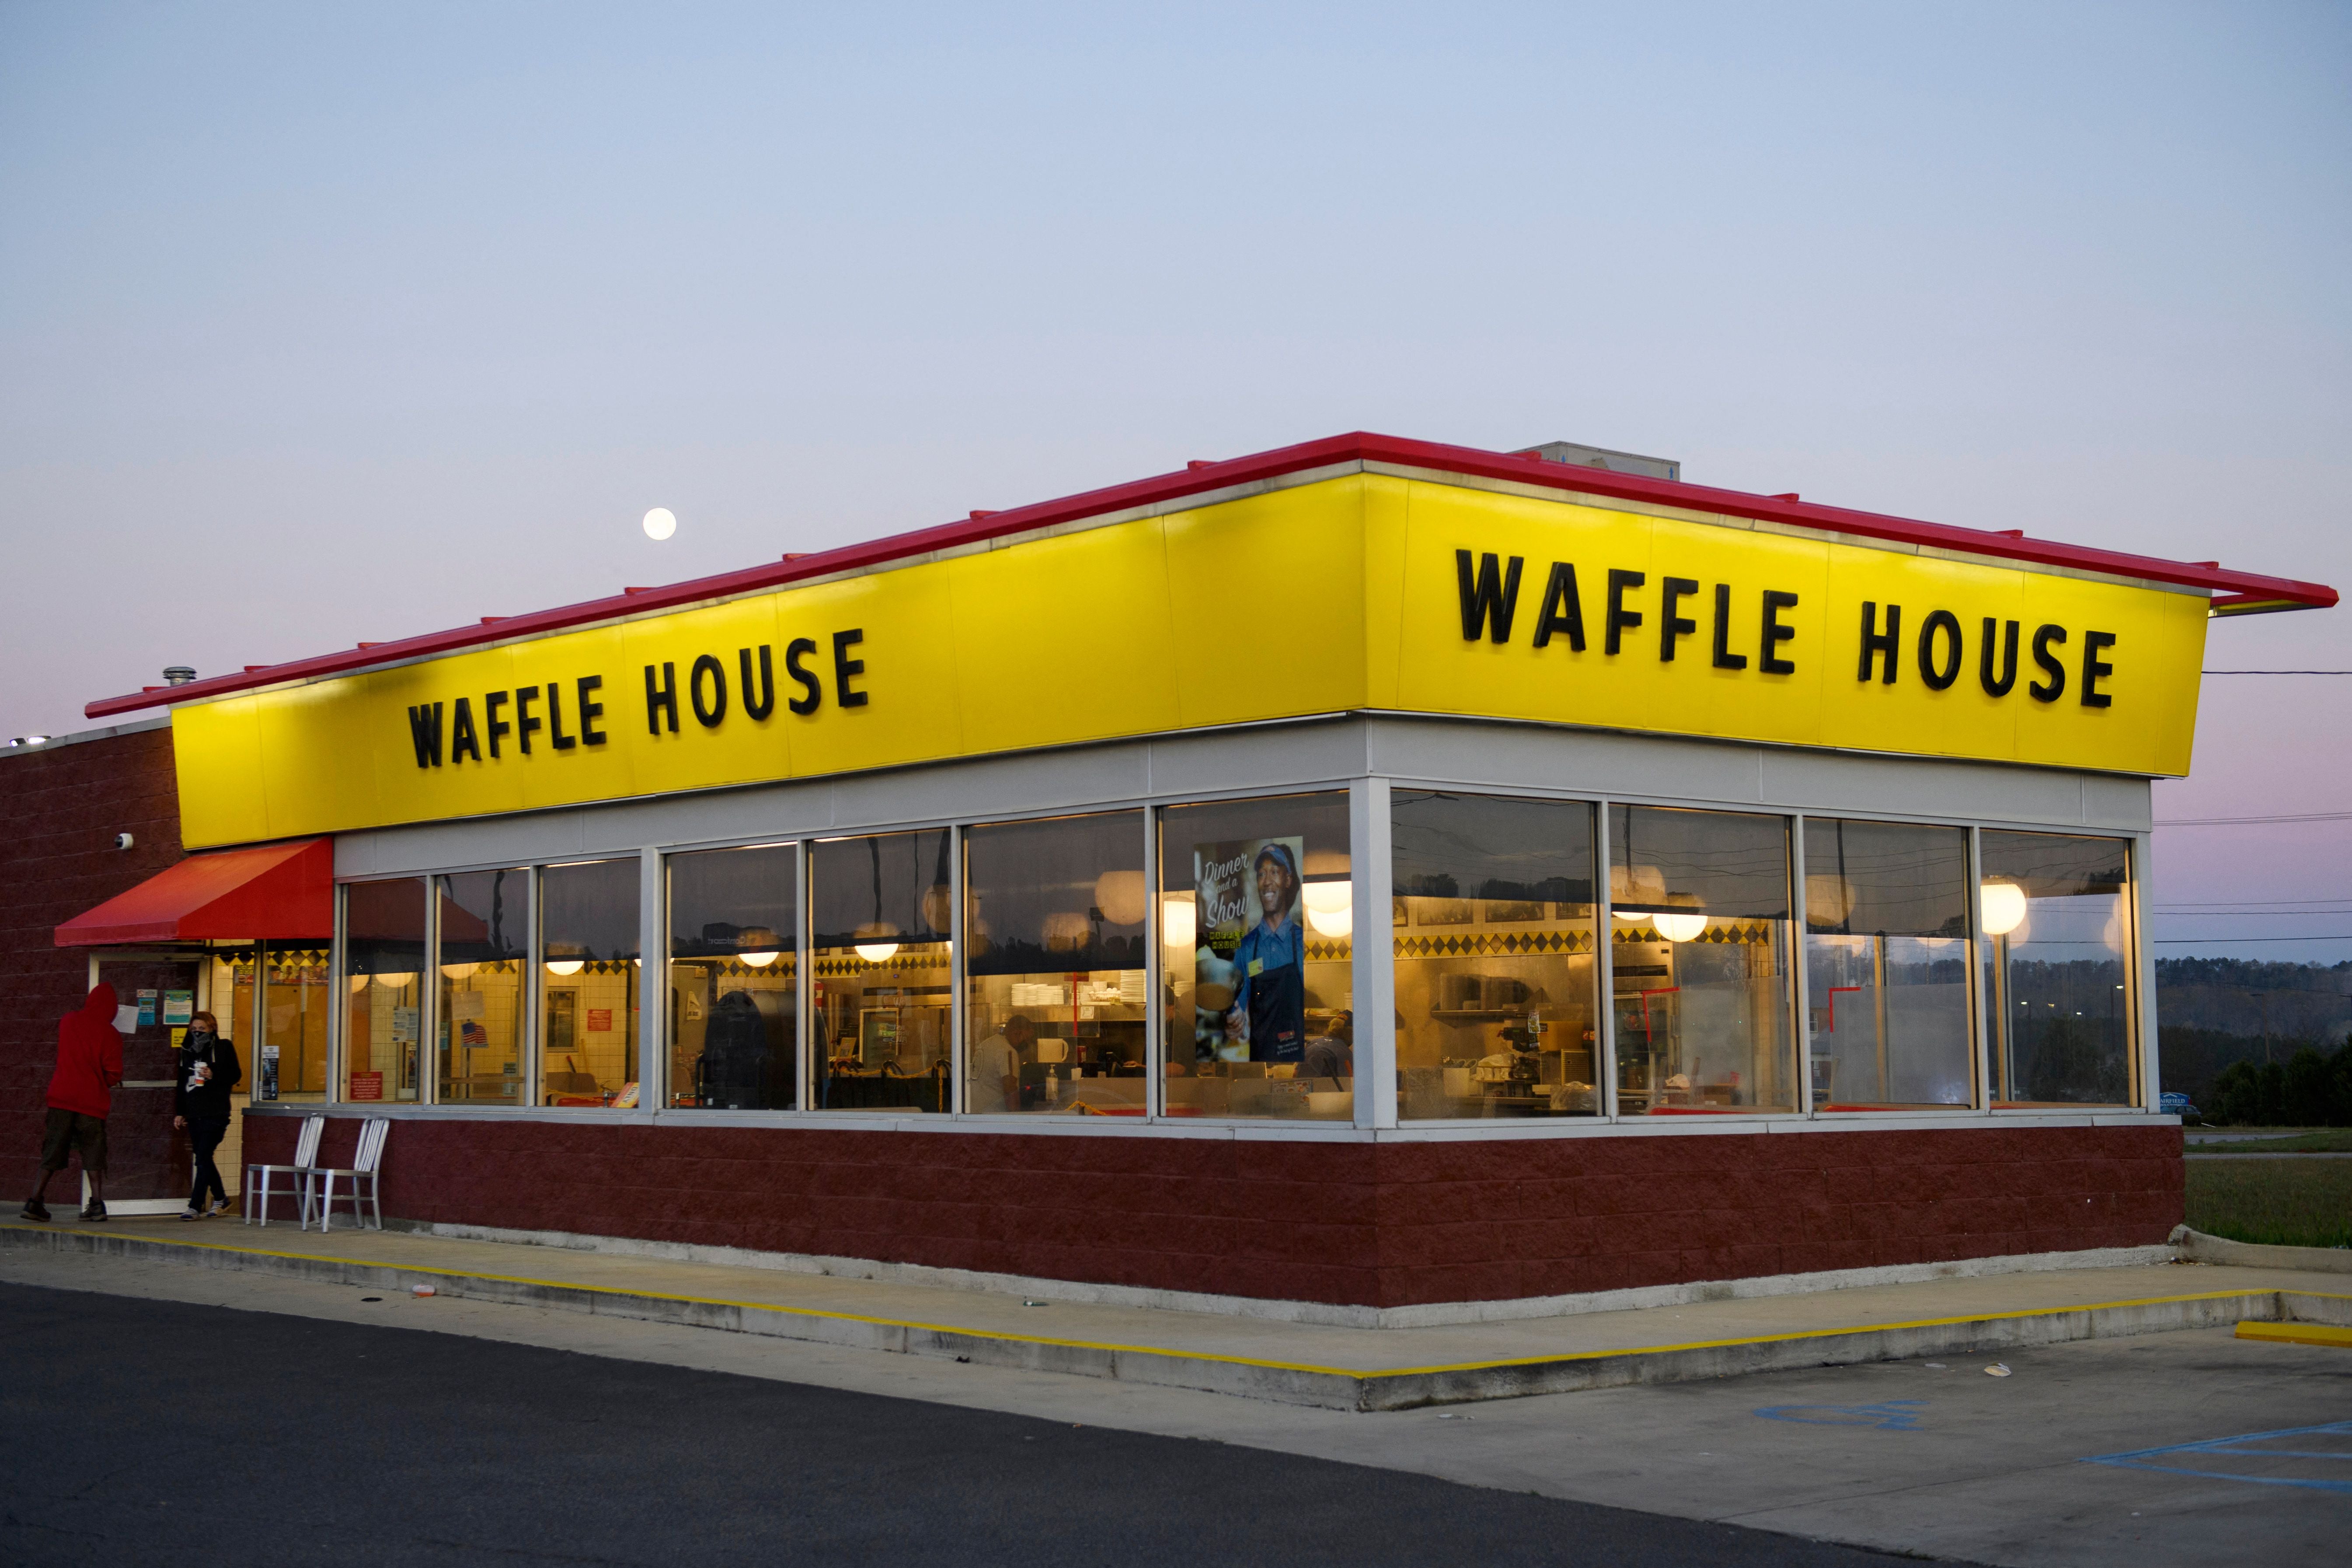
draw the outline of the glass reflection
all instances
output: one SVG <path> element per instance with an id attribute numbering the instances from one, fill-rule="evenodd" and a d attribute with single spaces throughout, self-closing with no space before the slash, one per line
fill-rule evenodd
<path id="1" fill-rule="evenodd" d="M 1779 816 L 1622 805 L 1609 808 L 1614 1020 L 1620 1113 L 1657 1115 L 1794 1109 L 1789 847 L 1786 821 Z"/>
<path id="2" fill-rule="evenodd" d="M 638 1025 L 640 861 L 633 858 L 543 868 L 540 875 L 541 910 L 541 1100 L 550 1106 L 634 1109 L 639 1104 Z"/>
<path id="3" fill-rule="evenodd" d="M 1287 1117 L 1350 1121 L 1353 1116 L 1352 910 L 1347 798 L 1343 792 L 1167 808 L 1160 822 L 1167 1113 L 1172 1116 Z"/>
<path id="4" fill-rule="evenodd" d="M 798 921 L 795 883 L 796 847 L 786 845 L 678 854 L 667 858 L 671 963 L 669 970 L 670 1104 L 677 1107 L 712 1109 L 790 1109 L 797 1103 Z"/>
<path id="5" fill-rule="evenodd" d="M 1597 1042 L 1593 808 L 1586 804 L 1398 792 L 1392 795 L 1391 837 L 1397 1037 L 1402 1115 L 1407 1118 L 1477 1118 L 1591 1115 L 1600 1111 Z"/>
<path id="6" fill-rule="evenodd" d="M 1969 1029 L 1967 835 L 1965 829 L 1810 817 L 1805 823 L 1808 1029 L 1814 1105 L 1824 1110 L 1917 1105 L 1966 1105 L 1974 1102 Z"/>
<path id="7" fill-rule="evenodd" d="M 816 1108 L 830 1110 L 887 1109 L 938 1112 L 950 1109 L 952 834 L 940 828 L 820 842 L 811 851 L 810 872 L 813 1053 Z"/>
<path id="8" fill-rule="evenodd" d="M 439 893 L 438 957 L 437 1093 L 442 1102 L 522 1103 L 522 1028 L 528 953 L 529 872 L 520 868 L 446 875 L 435 879 Z"/>
<path id="9" fill-rule="evenodd" d="M 1987 1011 L 1997 1020 L 1992 1034 L 1994 1093 L 2002 1102 L 2125 1104 L 2133 1102 L 2131 963 L 2129 841 L 2116 838 L 1985 831 L 1982 836 Z"/>
<path id="10" fill-rule="evenodd" d="M 965 1109 L 977 1113 L 1031 1112 L 1141 1116 L 1146 1108 L 1146 889 L 1142 814 L 1123 812 L 1044 821 L 974 826 L 966 834 L 967 1055 Z"/>
<path id="11" fill-rule="evenodd" d="M 343 889 L 344 972 L 347 998 L 342 1098 L 352 1102 L 415 1101 L 420 1098 L 420 1050 L 427 894 L 424 878 L 353 883 Z M 258 1059 L 247 1068 L 257 1100 L 274 1097 L 263 1092 Z"/>

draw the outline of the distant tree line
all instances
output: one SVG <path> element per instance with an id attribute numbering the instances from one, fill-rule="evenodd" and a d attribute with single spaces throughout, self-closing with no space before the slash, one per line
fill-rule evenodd
<path id="1" fill-rule="evenodd" d="M 2263 1126 L 2352 1126 L 2352 1037 L 2328 1054 L 2309 1047 L 2299 1048 L 2287 1061 L 2260 1065 L 2242 1060 L 2223 1069 L 2215 1079 L 2211 1105 L 2200 1105 L 2209 1121 Z"/>

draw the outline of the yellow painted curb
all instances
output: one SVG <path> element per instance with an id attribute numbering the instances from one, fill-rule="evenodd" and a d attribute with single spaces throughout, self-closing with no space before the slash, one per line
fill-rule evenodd
<path id="1" fill-rule="evenodd" d="M 736 1300 L 423 1266 L 331 1254 L 312 1254 L 140 1235 L 122 1237 L 152 1246 L 319 1264 L 339 1264 L 457 1281 L 474 1279 L 625 1299 L 671 1301 L 1043 1346 L 1157 1356 L 1368 1381 L 1463 1373 L 1573 1362 L 1597 1361 L 1845 1337 L 1879 1332 L 2047 1318 L 2074 1313 L 2226 1300 L 2261 1291 L 2222 1290 L 1869 1324 L 1817 1328 L 1790 1332 L 1707 1341 L 1550 1353 L 1472 1363 L 1383 1369 L 1356 1369 L 1243 1357 L 1207 1352 L 1082 1341 L 918 1321 L 769 1302 Z M 2281 1330 L 2338 1336 L 2305 1342 L 2352 1345 L 2352 1331 L 2303 1324 L 2273 1325 L 2241 1321 L 2237 1329 L 2242 1337 L 2284 1337 L 2252 1330 Z M 36 1223 L 0 1224 L 0 1229 L 39 1234 L 102 1235 L 89 1231 L 56 1232 Z"/>
<path id="2" fill-rule="evenodd" d="M 2243 1320 L 2236 1325 L 2235 1336 L 2241 1339 L 2348 1348 L 2352 1348 L 2352 1329 L 2298 1322 L 2263 1322 Z"/>

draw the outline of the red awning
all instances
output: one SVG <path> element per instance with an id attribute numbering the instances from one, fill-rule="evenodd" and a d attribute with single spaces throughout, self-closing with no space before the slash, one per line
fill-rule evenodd
<path id="1" fill-rule="evenodd" d="M 321 838 L 193 856 L 55 929 L 55 944 L 63 948 L 219 938 L 329 940 L 333 931 L 333 850 L 331 838 Z"/>

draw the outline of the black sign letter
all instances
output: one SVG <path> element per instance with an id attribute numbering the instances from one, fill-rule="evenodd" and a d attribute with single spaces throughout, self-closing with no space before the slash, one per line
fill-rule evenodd
<path id="1" fill-rule="evenodd" d="M 462 696 L 454 700 L 449 757 L 452 765 L 469 755 L 477 763 L 482 761 L 469 699 Z"/>
<path id="2" fill-rule="evenodd" d="M 1983 619 L 1983 642 L 1980 650 L 1980 683 L 1987 694 L 1997 698 L 2005 696 L 2012 689 L 2018 672 L 2020 625 L 2014 619 L 2006 623 L 2004 664 L 2002 672 L 1997 681 L 1993 673 L 1999 624 L 1993 616 Z"/>
<path id="3" fill-rule="evenodd" d="M 1727 584 L 1717 584 L 1715 589 L 1715 609 L 1712 656 L 1713 668 L 1736 670 L 1744 669 L 1748 663 L 1747 656 L 1729 653 L 1731 612 L 1731 586 Z"/>
<path id="4" fill-rule="evenodd" d="M 531 735 L 543 727 L 541 721 L 530 714 L 530 705 L 540 697 L 540 689 L 536 686 L 518 688 L 515 692 L 515 703 L 517 713 L 516 727 L 520 751 L 526 756 L 531 754 Z"/>
<path id="5" fill-rule="evenodd" d="M 1948 689 L 1955 682 L 1963 659 L 1962 635 L 1958 618 L 1949 610 L 1937 609 L 1927 616 L 1922 625 L 1917 646 L 1917 662 L 1922 680 L 1932 689 L 1940 691 Z M 1948 637 L 1948 657 L 1939 661 L 1936 656 L 1935 643 L 1939 631 Z"/>
<path id="6" fill-rule="evenodd" d="M 661 732 L 661 719 L 666 713 L 669 733 L 678 733 L 678 718 L 674 663 L 666 662 L 661 665 L 661 681 L 657 688 L 655 678 L 655 667 L 649 664 L 645 667 L 645 678 L 648 733 L 657 735 Z"/>
<path id="7" fill-rule="evenodd" d="M 1499 568 L 1496 555 L 1489 552 L 1480 556 L 1474 583 L 1471 551 L 1457 548 L 1457 576 L 1464 640 L 1475 641 L 1491 625 L 1491 641 L 1497 646 L 1508 642 L 1524 563 L 1523 557 L 1510 556 L 1507 574 Z"/>
<path id="8" fill-rule="evenodd" d="M 1565 632 L 1571 650 L 1580 653 L 1585 650 L 1585 638 L 1576 575 L 1572 564 L 1567 563 L 1553 563 L 1538 622 L 1531 641 L 1534 648 L 1546 647 L 1555 632 Z"/>
<path id="9" fill-rule="evenodd" d="M 751 648 L 739 649 L 739 662 L 743 709 L 747 716 L 753 721 L 765 721 L 773 712 L 775 695 L 770 645 L 760 645 L 758 651 L 757 680 L 754 677 Z"/>
<path id="10" fill-rule="evenodd" d="M 2069 636 L 2063 626 L 2047 623 L 2037 628 L 2032 641 L 2033 659 L 2048 676 L 2048 683 L 2035 682 L 2029 685 L 2030 694 L 2036 700 L 2045 703 L 2053 702 L 2064 692 L 2066 675 L 2063 666 L 2050 650 L 2053 644 L 2063 644 Z"/>
<path id="11" fill-rule="evenodd" d="M 485 730 L 488 737 L 489 757 L 495 761 L 501 756 L 500 740 L 511 731 L 512 726 L 499 716 L 500 710 L 510 700 L 506 690 L 488 692 L 484 700 Z"/>
<path id="12" fill-rule="evenodd" d="M 863 629 L 838 630 L 832 635 L 835 674 L 835 691 L 837 704 L 845 709 L 867 705 L 868 693 L 852 690 L 849 685 L 850 678 L 862 674 L 866 668 L 864 661 L 847 658 L 847 648 L 863 641 Z"/>
<path id="13" fill-rule="evenodd" d="M 604 711 L 604 704 L 593 700 L 591 694 L 600 689 L 603 683 L 601 674 L 579 678 L 576 682 L 581 740 L 588 745 L 602 745 L 606 740 L 605 732 L 594 725 Z"/>
<path id="14" fill-rule="evenodd" d="M 2081 700 L 2082 706 L 2095 708 L 2111 707 L 2112 696 L 2096 689 L 2096 681 L 2113 673 L 2113 664 L 2099 658 L 2100 652 L 2116 645 L 2116 635 L 2099 631 L 2085 631 Z"/>
<path id="15" fill-rule="evenodd" d="M 1887 606 L 1886 626 L 1883 635 L 1875 630 L 1877 604 L 1866 600 L 1862 610 L 1862 637 L 1858 680 L 1865 682 L 1872 679 L 1874 654 L 1884 654 L 1883 683 L 1892 685 L 1896 678 L 1896 651 L 1898 644 L 1901 610 L 1899 605 L 1891 604 Z"/>
<path id="16" fill-rule="evenodd" d="M 408 714 L 417 767 L 441 766 L 443 703 L 437 702 L 424 706 L 410 705 Z"/>
<path id="17" fill-rule="evenodd" d="M 1793 640 L 1797 634 L 1795 628 L 1782 626 L 1779 619 L 1780 610 L 1796 607 L 1800 601 L 1797 594 L 1784 591 L 1764 590 L 1762 595 L 1762 607 L 1759 670 L 1763 674 L 1784 675 L 1794 673 L 1796 667 L 1793 660 L 1779 658 L 1775 650 L 1780 643 Z"/>
<path id="18" fill-rule="evenodd" d="M 787 706 L 793 714 L 803 716 L 814 713 L 822 703 L 822 689 L 819 679 L 802 665 L 802 659 L 819 651 L 814 640 L 803 637 L 793 639 L 787 646 L 785 663 L 787 674 L 803 689 L 803 696 L 788 700 Z"/>
<path id="19" fill-rule="evenodd" d="M 1623 595 L 1627 590 L 1643 587 L 1647 580 L 1644 573 L 1611 568 L 1608 578 L 1607 614 L 1604 640 L 1604 654 L 1614 656 L 1620 651 L 1622 632 L 1640 627 L 1644 620 L 1641 613 L 1624 609 Z"/>
<path id="20" fill-rule="evenodd" d="M 1672 662 L 1675 656 L 1675 644 L 1680 636 L 1691 634 L 1697 630 L 1695 619 L 1676 614 L 1680 597 L 1695 595 L 1701 586 L 1696 580 L 1669 575 L 1662 580 L 1661 662 Z"/>
<path id="21" fill-rule="evenodd" d="M 705 728 L 716 728 L 725 717 L 728 701 L 727 685 L 723 668 L 713 655 L 702 654 L 696 658 L 689 677 L 689 693 L 692 709 L 698 722 Z M 704 684 L 707 676 L 713 689 L 713 696 L 706 702 Z"/>

